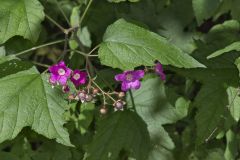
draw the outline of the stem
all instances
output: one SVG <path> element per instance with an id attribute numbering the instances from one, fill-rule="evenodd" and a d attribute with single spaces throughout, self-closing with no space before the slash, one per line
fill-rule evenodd
<path id="1" fill-rule="evenodd" d="M 89 55 L 85 53 L 78 50 L 71 50 L 82 55 L 86 57 L 98 57 L 98 55 Z"/>
<path id="2" fill-rule="evenodd" d="M 100 47 L 100 44 L 96 46 L 87 54 L 90 55 L 94 52 L 94 51 Z"/>
<path id="3" fill-rule="evenodd" d="M 85 57 L 89 56 L 85 53 L 78 50 L 72 50 L 75 51 L 77 53 L 78 53 L 84 56 Z"/>
<path id="4" fill-rule="evenodd" d="M 32 61 L 33 64 L 43 67 L 48 68 L 51 66 L 44 64 L 38 62 Z"/>
<path id="5" fill-rule="evenodd" d="M 65 32 L 65 31 L 64 27 L 63 27 L 53 19 L 49 16 L 46 14 L 45 13 L 46 18 L 52 22 L 54 24 L 63 32 Z"/>
<path id="6" fill-rule="evenodd" d="M 70 23 L 66 15 L 63 10 L 59 4 L 57 0 L 55 0 L 55 1 L 57 5 L 57 6 L 62 14 L 64 18 L 67 22 L 70 27 Z"/>
<path id="7" fill-rule="evenodd" d="M 136 107 L 134 101 L 133 94 L 132 96 L 132 91 L 130 89 L 129 92 L 132 104 L 134 110 L 136 113 Z"/>
<path id="8" fill-rule="evenodd" d="M 101 89 L 101 88 L 96 82 L 92 80 L 92 82 L 102 93 L 103 94 L 107 96 L 114 102 L 116 102 L 116 100 L 111 96 L 107 93 Z"/>
<path id="9" fill-rule="evenodd" d="M 92 3 L 93 0 L 90 0 L 85 10 L 84 11 L 84 12 L 79 21 L 80 26 L 83 20 L 86 15 L 87 12 L 89 8 Z"/>
<path id="10" fill-rule="evenodd" d="M 55 44 L 61 43 L 65 41 L 66 40 L 57 40 L 59 41 L 55 41 L 47 43 L 42 45 L 36 46 L 32 48 L 25 50 L 15 54 L 15 56 L 19 56 L 29 52 L 32 51 L 33 51 L 40 48 Z"/>

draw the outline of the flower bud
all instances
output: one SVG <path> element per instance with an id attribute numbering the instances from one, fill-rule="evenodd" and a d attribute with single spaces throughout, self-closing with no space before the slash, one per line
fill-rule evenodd
<path id="1" fill-rule="evenodd" d="M 82 91 L 79 91 L 77 95 L 78 98 L 82 103 L 86 101 L 86 93 L 83 89 Z"/>
<path id="2" fill-rule="evenodd" d="M 107 114 L 107 110 L 108 111 L 106 107 L 104 105 L 101 109 L 100 107 L 100 113 L 104 115 Z"/>
<path id="3" fill-rule="evenodd" d="M 98 88 L 94 88 L 92 92 L 94 96 L 95 95 L 98 93 L 99 93 L 99 89 Z"/>
<path id="4" fill-rule="evenodd" d="M 64 85 L 63 87 L 62 85 L 62 90 L 64 93 L 68 93 L 70 90 L 69 86 L 68 85 Z"/>
<path id="5" fill-rule="evenodd" d="M 125 93 L 123 92 L 119 92 L 118 95 L 119 98 L 121 98 L 125 97 Z"/>
<path id="6" fill-rule="evenodd" d="M 123 110 L 124 104 L 124 102 L 120 100 L 118 100 L 112 105 L 114 106 L 116 110 Z"/>
<path id="7" fill-rule="evenodd" d="M 69 94 L 68 96 L 68 100 L 74 100 L 75 98 L 76 97 L 72 94 Z"/>
<path id="8" fill-rule="evenodd" d="M 91 102 L 93 100 L 93 96 L 92 95 L 86 94 L 85 99 L 87 102 Z"/>

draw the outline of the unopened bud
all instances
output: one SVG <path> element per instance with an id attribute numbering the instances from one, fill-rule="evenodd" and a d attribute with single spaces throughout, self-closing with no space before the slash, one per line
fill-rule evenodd
<path id="1" fill-rule="evenodd" d="M 75 98 L 76 97 L 72 94 L 69 94 L 68 99 L 69 100 L 74 100 Z"/>
<path id="2" fill-rule="evenodd" d="M 123 92 L 119 92 L 118 95 L 119 98 L 121 98 L 125 97 L 125 93 Z"/>
<path id="3" fill-rule="evenodd" d="M 100 109 L 100 113 L 104 115 L 107 114 L 107 110 L 108 111 L 106 107 L 104 106 Z"/>
<path id="4" fill-rule="evenodd" d="M 98 88 L 94 88 L 92 92 L 95 96 L 97 93 L 99 93 L 99 89 Z"/>
<path id="5" fill-rule="evenodd" d="M 91 102 L 93 100 L 93 96 L 92 95 L 86 94 L 85 99 L 87 102 Z"/>
<path id="6" fill-rule="evenodd" d="M 124 102 L 120 100 L 118 100 L 113 104 L 116 110 L 123 110 L 124 104 Z"/>
<path id="7" fill-rule="evenodd" d="M 64 93 L 68 93 L 70 90 L 69 86 L 67 85 L 63 86 L 62 85 L 62 90 Z"/>

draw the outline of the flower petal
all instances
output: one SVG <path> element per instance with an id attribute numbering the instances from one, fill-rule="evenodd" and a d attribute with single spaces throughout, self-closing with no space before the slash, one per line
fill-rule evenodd
<path id="1" fill-rule="evenodd" d="M 67 77 L 63 76 L 60 76 L 59 80 L 58 78 L 58 82 L 62 85 L 66 85 L 67 81 Z"/>
<path id="2" fill-rule="evenodd" d="M 70 77 L 70 76 L 72 72 L 72 70 L 68 68 L 66 68 L 66 71 L 65 76 Z"/>
<path id="3" fill-rule="evenodd" d="M 59 76 L 54 74 L 51 74 L 49 80 L 50 83 L 52 84 L 56 84 L 59 78 Z"/>
<path id="4" fill-rule="evenodd" d="M 139 80 L 137 80 L 135 81 L 130 83 L 131 88 L 134 89 L 139 89 L 141 86 L 141 84 Z"/>
<path id="5" fill-rule="evenodd" d="M 66 67 L 65 62 L 64 61 L 60 61 L 58 64 L 58 66 L 65 67 Z"/>
<path id="6" fill-rule="evenodd" d="M 124 72 L 123 74 L 118 74 L 115 76 L 115 80 L 118 81 L 124 81 L 125 77 L 125 76 Z"/>
<path id="7" fill-rule="evenodd" d="M 126 82 L 122 82 L 121 86 L 121 90 L 124 91 L 125 91 L 129 90 L 131 86 L 130 87 L 130 83 Z"/>
<path id="8" fill-rule="evenodd" d="M 133 72 L 135 78 L 138 79 L 145 77 L 144 76 L 144 70 L 137 70 Z"/>

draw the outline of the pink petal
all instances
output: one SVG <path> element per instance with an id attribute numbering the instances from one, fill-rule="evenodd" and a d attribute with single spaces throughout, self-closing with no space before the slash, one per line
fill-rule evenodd
<path id="1" fill-rule="evenodd" d="M 58 80 L 58 82 L 62 85 L 66 85 L 67 81 L 67 77 L 63 76 L 61 76 Z"/>
<path id="2" fill-rule="evenodd" d="M 143 78 L 144 76 L 144 71 L 142 70 L 138 70 L 134 71 L 134 74 L 137 79 Z"/>
<path id="3" fill-rule="evenodd" d="M 66 68 L 66 71 L 65 76 L 70 77 L 70 76 L 72 72 L 72 70 L 68 68 Z"/>
<path id="4" fill-rule="evenodd" d="M 53 84 L 57 83 L 59 76 L 57 75 L 51 74 L 50 79 L 49 77 L 49 82 Z"/>
<path id="5" fill-rule="evenodd" d="M 123 74 L 118 74 L 115 76 L 115 80 L 118 81 L 124 81 L 125 77 L 125 76 L 124 72 Z"/>
<path id="6" fill-rule="evenodd" d="M 133 82 L 130 82 L 130 85 L 132 89 L 139 89 L 141 85 L 140 81 L 138 80 L 137 80 Z"/>
<path id="7" fill-rule="evenodd" d="M 65 62 L 64 61 L 60 61 L 58 64 L 59 66 L 63 66 L 66 67 Z"/>
<path id="8" fill-rule="evenodd" d="M 129 90 L 131 86 L 130 87 L 130 83 L 126 82 L 123 82 L 121 86 L 121 90 L 124 91 L 125 91 Z"/>

